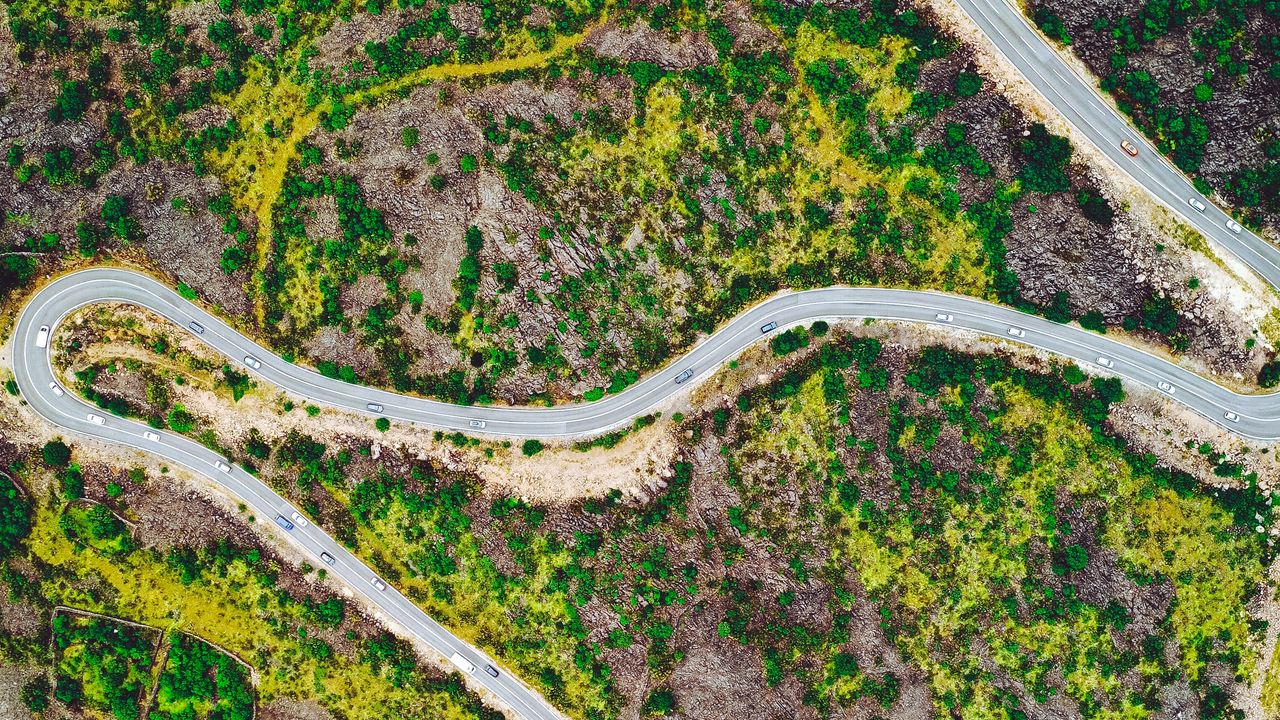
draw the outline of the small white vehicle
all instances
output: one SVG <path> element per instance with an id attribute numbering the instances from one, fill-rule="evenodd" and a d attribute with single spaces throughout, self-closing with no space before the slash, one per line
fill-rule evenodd
<path id="1" fill-rule="evenodd" d="M 476 669 L 473 663 L 468 660 L 459 653 L 455 652 L 450 657 L 451 662 L 466 674 L 473 674 Z"/>
<path id="2" fill-rule="evenodd" d="M 1171 394 L 1175 393 L 1175 388 L 1169 383 L 1162 381 L 1158 382 L 1158 388 L 1162 391 Z"/>
<path id="3" fill-rule="evenodd" d="M 1194 197 L 1189 197 L 1187 201 L 1189 205 L 1198 211 L 1203 213 L 1206 209 L 1206 205 L 1201 201 Z"/>
<path id="4" fill-rule="evenodd" d="M 1114 368 L 1114 361 L 1108 358 L 1104 357 L 1097 357 L 1097 364 L 1103 367 L 1110 368 Z"/>
<path id="5" fill-rule="evenodd" d="M 1235 234 L 1241 234 L 1242 230 L 1242 226 L 1233 220 L 1228 218 L 1225 222 L 1225 227 L 1229 230 Z"/>
<path id="6" fill-rule="evenodd" d="M 293 520 L 297 525 L 301 527 L 305 527 L 309 525 L 309 521 L 305 517 L 301 516 L 298 512 L 292 512 L 291 516 Z"/>
<path id="7" fill-rule="evenodd" d="M 326 564 L 331 566 L 335 565 L 336 561 L 334 556 L 327 552 L 320 552 L 320 559 Z"/>
<path id="8" fill-rule="evenodd" d="M 377 413 L 383 413 L 383 407 L 381 404 L 373 403 L 368 403 L 366 407 L 369 411 Z"/>
<path id="9" fill-rule="evenodd" d="M 1224 414 L 1224 418 L 1232 422 L 1239 422 L 1240 416 L 1234 412 L 1230 411 L 1226 411 Z"/>
<path id="10" fill-rule="evenodd" d="M 47 347 L 50 330 L 49 326 L 45 325 L 39 328 L 36 340 L 36 346 L 39 348 L 45 348 Z"/>
<path id="11" fill-rule="evenodd" d="M 1009 337 L 1024 338 L 1027 332 L 1023 329 L 1015 327 L 1010 327 L 1008 330 Z"/>
<path id="12" fill-rule="evenodd" d="M 49 384 L 49 388 L 56 396 L 60 397 L 64 395 L 64 390 L 60 387 L 56 381 L 51 381 Z"/>
<path id="13" fill-rule="evenodd" d="M 149 441 L 154 442 L 159 442 L 161 438 L 156 432 L 150 431 L 144 431 L 142 434 L 143 438 Z"/>
<path id="14" fill-rule="evenodd" d="M 387 587 L 386 584 L 379 578 L 375 577 L 370 579 L 372 584 L 378 591 L 385 591 Z"/>
<path id="15" fill-rule="evenodd" d="M 952 314 L 942 313 L 938 313 L 935 317 L 938 321 L 951 323 L 954 319 Z"/>
<path id="16" fill-rule="evenodd" d="M 486 427 L 486 422 L 482 420 L 470 420 L 469 423 L 469 427 L 473 428 L 482 429 Z"/>
<path id="17" fill-rule="evenodd" d="M 260 369 L 261 363 L 255 357 L 251 356 L 244 356 L 244 364 L 254 369 Z"/>
<path id="18" fill-rule="evenodd" d="M 218 470 L 224 473 L 230 473 L 231 467 L 226 463 L 218 460 L 215 464 Z"/>
<path id="19" fill-rule="evenodd" d="M 103 416 L 91 413 L 87 415 L 87 419 L 91 422 L 97 425 L 105 425 L 105 419 Z"/>

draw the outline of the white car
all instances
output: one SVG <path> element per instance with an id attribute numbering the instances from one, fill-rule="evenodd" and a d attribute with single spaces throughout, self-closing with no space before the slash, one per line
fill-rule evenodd
<path id="1" fill-rule="evenodd" d="M 1171 394 L 1175 393 L 1175 388 L 1169 383 L 1162 381 L 1158 382 L 1158 388 L 1162 391 Z"/>
<path id="2" fill-rule="evenodd" d="M 1023 329 L 1015 327 L 1010 327 L 1008 330 L 1009 337 L 1024 338 L 1027 332 Z"/>
<path id="3" fill-rule="evenodd" d="M 224 473 L 230 473 L 231 469 L 227 463 L 218 460 L 215 464 L 218 470 Z"/>
<path id="4" fill-rule="evenodd" d="M 305 517 L 301 516 L 298 512 L 292 512 L 291 516 L 293 520 L 297 525 L 301 527 L 305 527 L 309 525 L 309 521 Z"/>
<path id="5" fill-rule="evenodd" d="M 371 582 L 376 589 L 380 591 L 385 591 L 387 587 L 385 583 L 380 579 L 376 577 L 371 578 Z"/>
<path id="6" fill-rule="evenodd" d="M 382 413 L 384 408 L 381 404 L 373 403 L 367 403 L 366 407 L 369 411 L 377 413 Z"/>
<path id="7" fill-rule="evenodd" d="M 1231 411 L 1226 411 L 1223 416 L 1228 420 L 1232 422 L 1239 422 L 1241 416 Z"/>
<path id="8" fill-rule="evenodd" d="M 335 565 L 336 560 L 334 556 L 326 551 L 322 551 L 320 554 L 320 559 L 326 564 L 331 566 Z"/>
<path id="9" fill-rule="evenodd" d="M 937 321 L 948 322 L 952 322 L 954 318 L 953 319 L 953 315 L 945 313 L 938 313 L 935 317 Z"/>
<path id="10" fill-rule="evenodd" d="M 1114 361 L 1108 358 L 1104 357 L 1097 357 L 1097 364 L 1103 367 L 1110 368 L 1114 368 Z"/>
<path id="11" fill-rule="evenodd" d="M 1189 205 L 1198 211 L 1203 213 L 1206 209 L 1206 205 L 1198 199 L 1194 197 L 1189 197 L 1187 201 Z"/>
<path id="12" fill-rule="evenodd" d="M 43 348 L 47 347 L 50 330 L 49 326 L 45 325 L 39 328 L 36 340 L 36 347 Z"/>
<path id="13" fill-rule="evenodd" d="M 159 442 L 161 438 L 158 434 L 152 431 L 144 431 L 142 434 L 143 438 L 149 441 L 155 442 Z"/>
<path id="14" fill-rule="evenodd" d="M 1242 231 L 1242 226 L 1233 220 L 1227 219 L 1225 222 L 1225 227 L 1229 230 L 1235 234 L 1240 234 Z"/>
<path id="15" fill-rule="evenodd" d="M 482 429 L 486 427 L 486 422 L 482 420 L 471 420 L 468 425 L 472 428 Z"/>
<path id="16" fill-rule="evenodd" d="M 87 415 L 87 419 L 91 422 L 98 425 L 105 425 L 105 419 L 103 416 L 91 413 Z"/>
<path id="17" fill-rule="evenodd" d="M 52 381 L 48 384 L 50 389 L 55 395 L 60 397 L 64 395 L 64 390 L 60 387 L 56 381 Z"/>
<path id="18" fill-rule="evenodd" d="M 262 363 L 252 356 L 244 356 L 244 364 L 254 369 L 260 369 Z"/>

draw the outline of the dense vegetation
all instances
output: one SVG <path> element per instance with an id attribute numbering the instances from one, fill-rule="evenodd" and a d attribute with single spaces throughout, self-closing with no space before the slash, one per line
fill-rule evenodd
<path id="1" fill-rule="evenodd" d="M 922 682 L 935 711 L 1017 718 L 1056 697 L 1086 712 L 1148 716 L 1169 684 L 1185 679 L 1197 691 L 1204 717 L 1225 709 L 1221 676 L 1252 674 L 1259 626 L 1245 612 L 1272 551 L 1252 529 L 1271 522 L 1271 508 L 1254 475 L 1206 448 L 1216 473 L 1236 487 L 1209 494 L 1185 473 L 1130 450 L 1108 430 L 1108 408 L 1124 396 L 1117 380 L 1091 380 L 1070 364 L 1032 373 L 998 357 L 977 358 L 935 348 L 905 358 L 873 338 L 850 338 L 819 324 L 780 332 L 772 351 L 794 361 L 781 377 L 695 417 L 678 420 L 690 438 L 664 492 L 646 505 L 628 506 L 617 493 L 569 507 L 539 507 L 514 498 L 484 497 L 470 479 L 425 462 L 387 455 L 373 462 L 367 447 L 336 450 L 297 430 L 270 444 L 256 430 L 238 452 L 432 615 L 481 644 L 576 717 L 615 717 L 632 702 L 654 712 L 695 709 L 681 663 L 697 651 L 726 657 L 729 643 L 751 649 L 758 665 L 730 672 L 734 684 L 757 693 L 790 693 L 825 718 L 858 704 L 892 710 L 911 695 L 904 685 Z M 334 623 L 324 606 L 302 604 L 317 623 Z M 689 458 L 709 451 L 724 463 L 698 468 Z M 994 648 L 994 672 L 971 647 Z M 916 669 L 904 675 L 888 656 Z M 175 568 L 187 567 L 182 554 L 169 558 Z"/>
<path id="2" fill-rule="evenodd" d="M 669 40 L 701 45 L 695 60 L 680 66 L 601 55 L 580 34 L 603 20 L 603 4 L 551 5 L 545 23 L 517 2 L 486 4 L 473 27 L 465 14 L 403 1 L 393 21 L 380 2 L 353 9 L 321 3 L 305 10 L 272 2 L 224 3 L 206 28 L 189 27 L 134 5 L 88 24 L 62 11 L 19 3 L 8 12 L 25 63 L 68 65 L 52 122 L 101 124 L 100 162 L 85 170 L 79 153 L 13 146 L 10 165 L 36 183 L 37 158 L 48 155 L 49 176 L 92 186 L 105 173 L 147 168 L 150 158 L 177 161 L 219 179 L 220 191 L 172 197 L 172 211 L 187 217 L 212 217 L 224 236 L 216 265 L 244 286 L 258 330 L 293 359 L 316 354 L 318 336 L 360 352 L 324 351 L 312 359 L 324 374 L 462 402 L 591 400 L 626 387 L 747 304 L 778 289 L 842 283 L 932 287 L 986 296 L 1065 321 L 1077 316 L 1094 328 L 1116 323 L 1185 349 L 1187 327 L 1169 298 L 1151 297 L 1164 314 L 1157 324 L 1142 310 L 1104 317 L 1067 292 L 1029 302 L 1005 256 L 1017 209 L 1033 212 L 1047 197 L 1070 194 L 1068 208 L 1105 232 L 1117 214 L 1096 189 L 1070 169 L 1071 147 L 1005 105 L 987 103 L 966 51 L 917 11 L 893 0 L 876 0 L 851 7 L 793 7 L 767 0 L 752 5 L 748 20 L 776 43 L 745 42 L 733 34 L 747 32 L 722 9 L 700 3 L 616 8 L 610 17 L 625 27 L 663 28 Z M 23 251 L 52 251 L 74 244 L 88 255 L 147 235 L 137 194 L 106 192 L 72 233 L 23 236 Z M 449 208 L 495 175 L 504 183 L 507 207 L 498 222 L 465 213 L 441 232 L 409 216 L 395 197 L 403 192 Z M 417 117 L 429 121 L 460 109 L 479 143 L 463 147 L 415 125 L 382 128 L 376 123 L 410 93 L 439 107 Z M 353 52 L 358 60 L 337 64 L 317 42 L 352 12 L 387 32 Z M 486 91 L 499 96 L 520 84 L 558 90 L 566 110 L 548 114 L 513 105 L 477 110 L 473 99 Z M 424 274 L 455 273 L 452 298 L 430 297 Z M 459 362 L 420 363 L 425 346 L 451 346 Z M 22 283 L 34 273 L 35 254 L 13 258 Z M 976 124 L 1004 127 L 991 141 L 974 142 Z M 452 238 L 458 241 L 457 266 L 439 267 Z M 602 86 L 620 88 L 623 104 L 600 98 Z M 465 77 L 463 86 L 413 87 Z M 394 168 L 371 168 L 382 155 L 396 159 Z M 217 122 L 195 122 L 224 107 Z"/>
<path id="3" fill-rule="evenodd" d="M 233 720 L 253 717 L 255 697 L 268 704 L 280 698 L 309 699 L 350 720 L 370 720 L 387 716 L 441 720 L 497 720 L 498 716 L 467 691 L 459 679 L 420 667 L 411 649 L 350 612 L 342 598 L 328 593 L 257 547 L 237 545 L 229 540 L 142 548 L 135 544 L 103 546 L 82 536 L 85 513 L 110 506 L 111 518 L 131 515 L 130 499 L 145 491 L 165 495 L 162 513 L 175 512 L 170 478 L 162 478 L 152 490 L 144 471 L 135 467 L 123 478 L 98 467 L 83 474 L 76 464 L 44 463 L 37 447 L 23 457 L 9 443 L 0 443 L 9 471 L 26 486 L 45 487 L 44 473 L 54 480 L 55 494 L 26 505 L 28 530 L 15 538 L 0 570 L 7 592 L 5 612 L 46 618 L 42 628 L 0 630 L 0 663 L 49 667 L 52 683 L 40 676 L 23 686 L 20 700 L 35 712 L 66 712 L 122 720 L 136 720 L 142 712 L 163 720 Z M 139 622 L 168 632 L 68 611 L 54 611 L 56 606 L 74 606 Z M 257 668 L 260 682 L 253 688 L 247 667 L 208 644 L 213 642 L 236 653 Z M 235 520 L 221 519 L 212 507 L 199 506 L 198 516 L 235 531 Z M 104 504 L 66 503 L 86 496 Z M 67 533 L 69 515 L 75 518 L 76 532 Z"/>

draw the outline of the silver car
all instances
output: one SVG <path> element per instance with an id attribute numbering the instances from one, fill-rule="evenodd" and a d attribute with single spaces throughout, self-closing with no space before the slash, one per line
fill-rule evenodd
<path id="1" fill-rule="evenodd" d="M 778 326 L 776 322 L 769 322 L 761 327 L 760 330 L 762 334 L 766 334 L 775 330 Z"/>
<path id="2" fill-rule="evenodd" d="M 1169 382 L 1160 381 L 1158 384 L 1158 388 L 1163 391 L 1169 394 L 1173 394 L 1175 392 L 1175 388 Z"/>
<path id="3" fill-rule="evenodd" d="M 1010 327 L 1008 330 L 1009 337 L 1024 338 L 1026 334 L 1026 331 L 1020 328 L 1014 327 Z"/>
<path id="4" fill-rule="evenodd" d="M 205 332 L 205 328 L 200 324 L 193 321 L 189 323 L 189 327 L 194 333 L 198 334 L 202 334 Z"/>
<path id="5" fill-rule="evenodd" d="M 1189 197 L 1187 201 L 1189 205 L 1198 211 L 1203 213 L 1206 209 L 1206 205 L 1201 201 L 1194 197 Z"/>
<path id="6" fill-rule="evenodd" d="M 326 551 L 327 552 L 321 552 L 320 559 L 326 564 L 331 566 L 335 565 L 336 561 L 335 557 Z"/>
<path id="7" fill-rule="evenodd" d="M 64 395 L 64 390 L 60 387 L 56 381 L 52 381 L 48 384 L 50 389 L 55 395 L 60 397 Z"/>
<path id="8" fill-rule="evenodd" d="M 244 356 L 244 364 L 254 369 L 260 369 L 261 363 L 255 357 L 251 356 Z"/>
<path id="9" fill-rule="evenodd" d="M 383 405 L 376 403 L 368 403 L 366 406 L 369 411 L 377 413 L 383 413 Z"/>
<path id="10" fill-rule="evenodd" d="M 1229 230 L 1235 234 L 1241 234 L 1242 230 L 1242 226 L 1233 220 L 1227 219 L 1225 222 L 1225 227 Z"/>
<path id="11" fill-rule="evenodd" d="M 469 423 L 469 427 L 473 428 L 482 429 L 486 427 L 486 422 L 483 420 L 470 420 Z"/>
<path id="12" fill-rule="evenodd" d="M 1114 368 L 1114 361 L 1108 358 L 1104 357 L 1097 357 L 1097 364 L 1103 367 L 1110 368 Z"/>
<path id="13" fill-rule="evenodd" d="M 693 375 L 693 369 L 686 369 L 677 375 L 674 380 L 676 384 L 680 384 L 690 379 Z"/>
<path id="14" fill-rule="evenodd" d="M 1240 417 L 1237 413 L 1230 411 L 1226 411 L 1223 416 L 1228 420 L 1232 422 L 1239 422 Z"/>

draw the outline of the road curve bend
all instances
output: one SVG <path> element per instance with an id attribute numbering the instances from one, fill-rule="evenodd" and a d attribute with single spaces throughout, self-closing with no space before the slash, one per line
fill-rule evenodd
<path id="1" fill-rule="evenodd" d="M 1027 345 L 1154 389 L 1244 437 L 1260 440 L 1280 439 L 1280 395 L 1241 395 L 1159 357 L 1104 336 L 969 297 L 898 289 L 838 287 L 780 294 L 745 311 L 673 363 L 622 392 L 593 403 L 546 408 L 464 407 L 344 383 L 285 361 L 147 275 L 119 268 L 97 268 L 65 275 L 41 289 L 23 309 L 12 338 L 15 379 L 27 403 L 40 417 L 68 431 L 151 453 L 210 478 L 241 499 L 261 518 L 293 518 L 298 511 L 261 481 L 205 447 L 183 436 L 154 430 L 133 420 L 106 415 L 58 385 L 47 349 L 36 342 L 45 326 L 50 337 L 69 312 L 92 303 L 123 302 L 147 308 L 190 332 L 194 322 L 203 330 L 196 337 L 263 380 L 318 404 L 443 429 L 501 436 L 557 438 L 598 433 L 619 427 L 702 378 L 766 334 L 761 329 L 776 322 L 776 330 L 818 319 L 872 318 L 946 325 Z M 1206 199 L 1055 53 L 1015 7 L 1002 0 L 957 0 L 958 4 L 1026 78 L 1077 129 L 1150 194 L 1253 269 L 1274 287 L 1280 287 L 1280 252 L 1256 235 L 1227 228 L 1228 216 Z M 441 626 L 316 526 L 295 521 L 285 535 L 319 560 L 324 552 L 334 559 L 327 569 L 391 619 L 447 657 L 457 653 L 471 666 L 470 679 L 528 720 L 557 720 L 564 717 L 529 687 L 506 671 L 494 677 L 483 669 L 497 663 Z M 1118 147 L 1124 138 L 1142 150 L 1131 158 Z"/>

